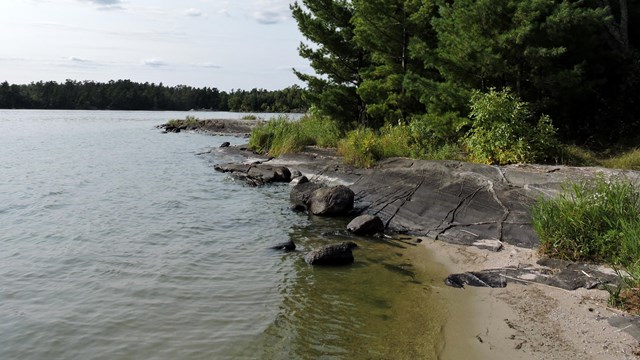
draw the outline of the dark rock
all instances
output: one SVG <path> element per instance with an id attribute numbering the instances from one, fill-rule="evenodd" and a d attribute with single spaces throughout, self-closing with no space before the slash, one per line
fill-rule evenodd
<path id="1" fill-rule="evenodd" d="M 313 192 L 310 199 L 308 208 L 311 213 L 315 215 L 334 216 L 345 215 L 353 209 L 354 201 L 354 192 L 346 186 L 339 185 L 334 187 L 326 188 L 321 188 Z"/>
<path id="2" fill-rule="evenodd" d="M 256 186 L 276 182 L 288 182 L 292 179 L 288 168 L 281 166 L 274 166 L 266 164 L 255 163 L 253 164 L 226 164 L 214 166 L 214 169 L 221 172 L 228 173 L 235 178 L 243 180 L 250 185 Z"/>
<path id="3" fill-rule="evenodd" d="M 372 235 L 384 232 L 384 225 L 382 221 L 378 216 L 370 215 L 361 215 L 352 220 L 347 226 L 347 229 L 351 232 L 357 235 Z"/>
<path id="4" fill-rule="evenodd" d="M 230 146 L 230 142 L 223 142 L 220 146 L 220 148 L 225 148 Z"/>
<path id="5" fill-rule="evenodd" d="M 445 280 L 446 285 L 458 288 L 462 288 L 466 285 L 477 287 L 482 287 L 501 288 L 506 287 L 507 282 L 505 276 L 499 273 L 493 272 L 466 272 L 468 273 L 453 274 L 448 276 Z"/>
<path id="6" fill-rule="evenodd" d="M 298 211 L 305 211 L 308 209 L 309 201 L 313 193 L 320 188 L 324 187 L 322 184 L 309 182 L 303 182 L 296 185 L 292 187 L 290 194 L 290 200 L 291 208 Z"/>
<path id="7" fill-rule="evenodd" d="M 290 168 L 291 175 L 293 179 L 294 177 L 294 179 L 298 177 L 301 177 L 302 175 L 302 173 L 298 170 L 291 170 Z"/>
<path id="8" fill-rule="evenodd" d="M 293 240 L 289 240 L 289 241 L 277 244 L 271 247 L 271 249 L 278 250 L 283 250 L 288 252 L 290 251 L 294 251 L 296 248 L 296 246 Z"/>
<path id="9" fill-rule="evenodd" d="M 302 183 L 308 183 L 309 181 L 309 179 L 305 176 L 299 176 L 293 178 L 290 183 L 291 186 L 295 186 Z"/>
<path id="10" fill-rule="evenodd" d="M 326 245 L 313 250 L 305 256 L 305 260 L 308 264 L 313 265 L 333 266 L 353 264 L 354 258 L 352 253 L 352 249 L 358 246 L 352 242 L 342 242 L 342 243 Z"/>

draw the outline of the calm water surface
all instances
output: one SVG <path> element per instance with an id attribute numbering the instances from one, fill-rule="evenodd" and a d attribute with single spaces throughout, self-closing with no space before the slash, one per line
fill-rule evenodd
<path id="1" fill-rule="evenodd" d="M 445 316 L 432 284 L 442 278 L 415 270 L 410 264 L 419 249 L 402 243 L 354 239 L 342 231 L 345 221 L 311 218 L 288 211 L 288 185 L 251 188 L 212 170 L 212 164 L 232 160 L 214 151 L 210 156 L 195 155 L 228 140 L 235 145 L 246 139 L 188 134 L 161 134 L 154 126 L 173 118 L 239 117 L 243 114 L 85 111 L 26 111 L 0 110 L 0 351 L 0 359 L 344 359 L 435 358 L 442 346 L 441 331 Z M 347 239 L 357 241 L 356 262 L 351 268 L 309 268 L 303 261 L 304 252 L 320 244 Z M 270 245 L 293 238 L 301 250 L 287 255 L 267 249 Z"/>

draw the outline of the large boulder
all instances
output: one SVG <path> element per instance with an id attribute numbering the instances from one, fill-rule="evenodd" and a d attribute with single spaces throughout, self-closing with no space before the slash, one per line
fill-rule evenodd
<path id="1" fill-rule="evenodd" d="M 352 220 L 347 226 L 347 230 L 357 235 L 373 235 L 384 232 L 385 227 L 383 221 L 377 216 L 368 214 L 359 216 Z"/>
<path id="2" fill-rule="evenodd" d="M 228 164 L 216 165 L 214 169 L 221 172 L 228 173 L 235 178 L 243 180 L 250 185 L 255 186 L 276 182 L 289 182 L 291 179 L 291 174 L 288 168 L 281 166 L 276 166 L 258 163 L 256 164 Z"/>
<path id="3" fill-rule="evenodd" d="M 346 186 L 340 185 L 333 187 L 316 189 L 311 195 L 308 208 L 311 213 L 315 215 L 332 216 L 336 216 L 345 215 L 354 208 L 354 192 Z"/>
<path id="4" fill-rule="evenodd" d="M 291 208 L 298 211 L 306 211 L 309 205 L 309 201 L 313 193 L 320 188 L 324 187 L 324 185 L 318 183 L 306 182 L 299 183 L 292 187 L 290 194 L 290 200 Z"/>
<path id="5" fill-rule="evenodd" d="M 308 264 L 313 265 L 333 266 L 342 265 L 347 265 L 353 263 L 354 259 L 352 252 L 352 249 L 358 246 L 352 242 L 341 242 L 343 243 L 333 244 L 322 246 L 310 252 L 305 256 L 305 260 Z"/>

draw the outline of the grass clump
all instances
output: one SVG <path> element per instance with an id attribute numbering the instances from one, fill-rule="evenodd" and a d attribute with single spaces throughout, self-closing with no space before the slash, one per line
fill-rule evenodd
<path id="1" fill-rule="evenodd" d="M 199 124 L 200 120 L 197 117 L 193 116 L 186 116 L 186 118 L 184 119 L 173 119 L 168 121 L 166 125 L 170 127 L 181 128 L 188 128 L 195 127 Z"/>
<path id="2" fill-rule="evenodd" d="M 541 240 L 541 252 L 551 256 L 573 260 L 600 261 L 627 266 L 640 259 L 640 241 L 636 235 L 640 234 L 640 194 L 630 181 L 622 179 L 606 180 L 603 175 L 590 182 L 584 181 L 565 186 L 563 193 L 557 198 L 546 200 L 541 198 L 532 209 L 533 226 Z"/>
<path id="3" fill-rule="evenodd" d="M 626 275 L 619 274 L 621 284 L 616 287 L 608 286 L 611 304 L 625 308 L 633 304 L 640 306 L 640 214 L 640 192 L 628 179 L 606 179 L 601 176 L 590 182 L 584 181 L 565 186 L 564 192 L 558 198 L 548 199 L 540 199 L 532 209 L 533 226 L 541 241 L 540 252 L 550 256 L 570 260 L 605 262 L 626 269 Z M 638 311 L 640 307 L 636 307 L 634 311 Z"/>
<path id="4" fill-rule="evenodd" d="M 382 152 L 377 134 L 371 128 L 362 128 L 362 127 L 348 133 L 345 138 L 338 143 L 338 153 L 342 156 L 345 163 L 353 165 L 357 167 L 369 168 L 376 162 L 382 158 Z"/>
<path id="5" fill-rule="evenodd" d="M 316 145 L 324 147 L 331 147 L 336 146 L 337 142 L 341 135 L 337 125 L 329 118 L 317 116 L 307 116 L 296 122 L 291 120 L 285 116 L 281 116 L 265 123 L 257 127 L 252 130 L 249 142 L 249 148 L 255 151 L 273 156 L 277 156 L 288 153 L 294 153 L 303 150 L 305 146 Z"/>
<path id="6" fill-rule="evenodd" d="M 602 165 L 609 168 L 625 169 L 632 170 L 640 170 L 640 149 L 635 148 L 620 154 L 609 158 L 602 161 Z"/>
<path id="7" fill-rule="evenodd" d="M 257 116 L 252 114 L 247 114 L 249 115 L 245 115 L 241 117 L 241 120 L 257 120 L 258 118 Z"/>

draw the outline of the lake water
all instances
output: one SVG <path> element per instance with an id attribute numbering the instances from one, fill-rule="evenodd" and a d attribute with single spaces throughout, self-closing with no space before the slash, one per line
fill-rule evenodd
<path id="1" fill-rule="evenodd" d="M 243 114 L 173 112 L 60 111 L 0 110 L 0 353 L 0 359 L 435 359 L 442 349 L 443 305 L 434 289 L 441 285 L 442 276 L 419 271 L 411 265 L 424 249 L 400 242 L 353 238 L 343 231 L 347 220 L 311 218 L 288 210 L 288 185 L 252 188 L 214 171 L 212 164 L 231 160 L 217 152 L 204 156 L 195 155 L 227 141 L 237 145 L 247 139 L 185 133 L 164 135 L 154 127 L 170 119 L 191 115 L 201 118 L 238 117 Z M 304 252 L 322 244 L 349 239 L 359 243 L 354 266 L 335 268 L 312 268 L 303 261 Z M 271 245 L 291 239 L 299 245 L 299 251 L 286 254 L 268 249 Z"/>

